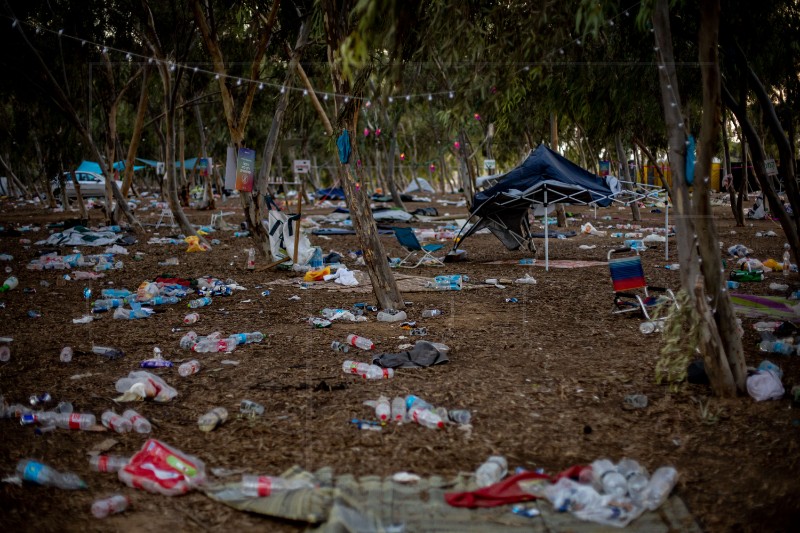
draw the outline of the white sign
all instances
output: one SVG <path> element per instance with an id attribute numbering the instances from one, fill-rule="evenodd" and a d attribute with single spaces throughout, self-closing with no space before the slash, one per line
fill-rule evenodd
<path id="1" fill-rule="evenodd" d="M 493 159 L 485 159 L 484 162 L 484 170 L 488 170 L 496 168 L 496 161 Z"/>
<path id="2" fill-rule="evenodd" d="M 309 173 L 311 166 L 311 160 L 294 160 L 294 173 L 299 174 L 305 174 Z"/>
<path id="3" fill-rule="evenodd" d="M 766 159 L 764 162 L 766 173 L 769 176 L 773 176 L 778 175 L 777 165 L 774 159 Z"/>

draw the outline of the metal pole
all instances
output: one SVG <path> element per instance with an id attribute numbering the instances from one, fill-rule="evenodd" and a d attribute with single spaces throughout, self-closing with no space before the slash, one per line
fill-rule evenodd
<path id="1" fill-rule="evenodd" d="M 669 225 L 668 222 L 669 196 L 670 195 L 666 194 L 665 199 L 665 261 L 669 260 L 669 243 L 668 239 L 669 239 L 668 229 Z"/>
<path id="2" fill-rule="evenodd" d="M 548 234 L 549 234 L 548 227 L 548 215 L 547 188 L 545 188 L 544 195 L 545 202 L 544 203 L 544 212 L 543 219 L 544 217 L 545 235 L 545 265 L 546 271 L 549 271 L 549 241 Z"/>

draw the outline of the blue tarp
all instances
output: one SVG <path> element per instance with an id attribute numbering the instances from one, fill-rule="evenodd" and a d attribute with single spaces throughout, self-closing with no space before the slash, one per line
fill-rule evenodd
<path id="1" fill-rule="evenodd" d="M 184 161 L 184 167 L 189 170 L 193 170 L 199 158 L 191 158 Z M 135 158 L 140 162 L 152 167 L 157 167 L 160 163 L 159 161 L 143 159 L 144 158 Z M 176 161 L 175 164 L 176 168 L 179 168 L 181 164 L 180 161 Z"/>
<path id="2" fill-rule="evenodd" d="M 115 170 L 122 171 L 125 167 L 125 161 L 119 161 L 114 163 L 113 167 Z M 138 166 L 134 165 L 134 171 L 138 171 L 144 168 L 143 164 Z"/>
<path id="3" fill-rule="evenodd" d="M 159 166 L 159 162 L 154 160 L 150 160 L 141 158 L 136 158 L 136 160 L 143 163 L 148 166 L 155 167 Z"/>

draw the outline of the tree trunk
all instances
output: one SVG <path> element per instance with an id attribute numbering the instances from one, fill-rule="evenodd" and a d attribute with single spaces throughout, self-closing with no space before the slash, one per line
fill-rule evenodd
<path id="1" fill-rule="evenodd" d="M 667 0 L 656 0 L 652 16 L 659 64 L 658 71 L 669 144 L 668 157 L 672 173 L 672 189 L 676 215 L 675 219 L 678 253 L 681 266 L 680 271 L 681 286 L 694 300 L 694 289 L 698 276 L 699 270 L 692 218 L 693 211 L 688 188 L 685 178 L 686 156 L 686 137 L 674 59 Z"/>
<path id="2" fill-rule="evenodd" d="M 74 171 L 71 171 L 70 176 L 72 181 L 76 192 L 76 197 L 79 209 L 80 218 L 83 220 L 88 220 L 88 215 L 85 204 L 82 194 L 79 182 L 76 178 Z M 63 197 L 66 198 L 66 191 L 63 191 Z"/>
<path id="3" fill-rule="evenodd" d="M 744 215 L 741 206 L 741 199 L 734 185 L 731 166 L 730 149 L 727 133 L 727 114 L 724 107 L 722 110 L 722 138 L 724 157 L 723 165 L 724 173 L 723 183 L 728 179 L 727 189 L 730 198 L 731 208 L 737 227 L 744 227 Z"/>
<path id="4" fill-rule="evenodd" d="M 554 112 L 550 112 L 550 139 L 551 149 L 557 153 L 560 153 L 558 133 L 558 115 Z M 560 203 L 556 205 L 557 227 L 566 227 L 566 215 L 564 205 Z"/>
<path id="5" fill-rule="evenodd" d="M 213 192 L 213 187 L 214 175 L 212 166 L 208 160 L 207 142 L 206 138 L 204 125 L 198 100 L 194 98 L 193 106 L 195 117 L 197 124 L 201 150 L 200 155 L 209 163 L 206 169 L 206 176 L 204 176 L 204 200 L 206 200 L 208 209 L 212 210 L 216 210 L 215 199 Z M 197 169 L 197 163 L 194 168 Z"/>
<path id="6" fill-rule="evenodd" d="M 148 89 L 147 83 L 149 79 L 149 69 L 144 65 L 143 70 L 142 86 L 136 115 L 131 136 L 131 140 L 126 157 L 122 188 L 121 193 L 123 197 L 127 197 L 133 182 L 135 157 L 137 152 L 144 125 L 144 119 L 147 111 Z"/>
<path id="7" fill-rule="evenodd" d="M 735 397 L 737 388 L 745 393 L 746 369 L 742 345 L 737 329 L 736 316 L 722 277 L 723 268 L 718 244 L 719 240 L 709 195 L 709 186 L 713 156 L 718 150 L 721 100 L 719 64 L 717 52 L 719 25 L 719 0 L 701 0 L 701 10 L 699 34 L 699 57 L 703 90 L 703 110 L 694 190 L 694 198 L 696 217 L 695 227 L 698 235 L 698 246 L 705 291 L 711 298 L 711 313 L 706 313 L 708 328 L 703 329 L 711 335 L 700 345 L 707 368 L 717 365 L 721 366 L 711 386 L 716 395 L 724 397 Z M 705 304 L 705 297 L 698 297 L 698 302 Z"/>
<path id="8" fill-rule="evenodd" d="M 617 154 L 621 168 L 619 173 L 622 178 L 622 185 L 625 190 L 632 191 L 632 180 L 630 174 L 629 167 L 627 163 L 627 157 L 623 147 L 620 134 L 618 132 L 615 138 L 615 142 Z M 633 221 L 641 221 L 641 217 L 638 200 L 634 199 L 630 206 Z"/>

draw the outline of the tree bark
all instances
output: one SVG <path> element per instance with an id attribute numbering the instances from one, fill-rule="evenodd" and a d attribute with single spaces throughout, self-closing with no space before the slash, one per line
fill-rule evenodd
<path id="1" fill-rule="evenodd" d="M 627 157 L 622 144 L 621 136 L 618 132 L 615 138 L 615 142 L 617 154 L 621 168 L 620 169 L 620 174 L 624 179 L 622 180 L 623 188 L 626 190 L 632 191 L 632 180 L 630 174 L 629 167 L 627 163 Z M 641 217 L 638 200 L 634 200 L 630 205 L 632 217 L 633 221 L 641 221 Z"/>
<path id="2" fill-rule="evenodd" d="M 703 110 L 694 188 L 694 200 L 696 216 L 695 226 L 698 236 L 698 246 L 706 292 L 711 298 L 711 313 L 705 313 L 709 327 L 705 328 L 709 335 L 700 345 L 707 368 L 716 365 L 721 367 L 711 385 L 715 394 L 722 397 L 735 397 L 737 388 L 744 393 L 746 389 L 746 368 L 742 345 L 737 329 L 736 316 L 722 277 L 722 263 L 718 244 L 719 240 L 709 197 L 709 186 L 713 155 L 718 151 L 721 101 L 719 63 L 717 54 L 719 25 L 719 0 L 700 0 L 699 57 L 703 90 Z M 698 302 L 705 304 L 705 298 L 698 297 Z"/>
<path id="3" fill-rule="evenodd" d="M 126 158 L 121 194 L 126 198 L 133 182 L 135 158 L 141 138 L 144 125 L 144 121 L 147 109 L 148 92 L 149 69 L 144 65 L 143 70 L 142 84 L 136 117 Z"/>
<path id="4" fill-rule="evenodd" d="M 727 133 L 727 122 L 725 108 L 722 108 L 722 120 L 721 129 L 724 158 L 723 165 L 723 183 L 728 182 L 726 189 L 729 194 L 732 213 L 737 227 L 744 227 L 744 216 L 741 207 L 741 201 L 734 185 L 731 168 L 730 149 Z"/>

